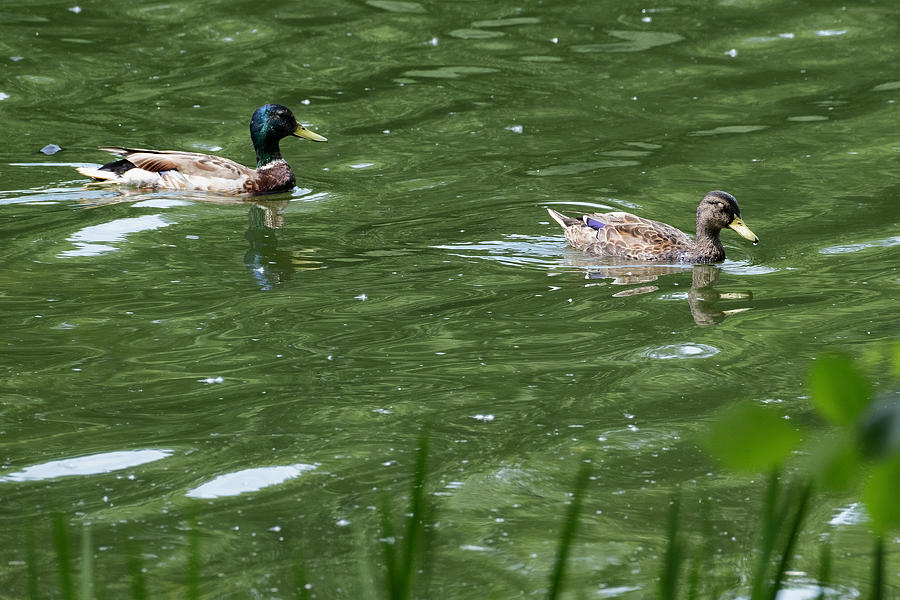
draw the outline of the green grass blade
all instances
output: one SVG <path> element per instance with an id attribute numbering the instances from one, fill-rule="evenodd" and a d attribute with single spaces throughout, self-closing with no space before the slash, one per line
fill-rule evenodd
<path id="1" fill-rule="evenodd" d="M 812 489 L 811 484 L 806 484 L 802 489 L 795 513 L 794 518 L 792 522 L 779 559 L 779 563 L 774 574 L 774 579 L 768 596 L 771 600 L 775 600 L 788 567 L 789 562 L 792 557 L 794 547 L 799 536 L 801 526 L 806 514 Z"/>
<path id="2" fill-rule="evenodd" d="M 819 585 L 820 589 L 818 600 L 825 600 L 826 596 L 826 591 L 830 583 L 831 571 L 831 548 L 830 543 L 826 542 L 822 547 L 820 561 Z"/>
<path id="3" fill-rule="evenodd" d="M 716 546 L 716 537 L 708 505 L 705 509 L 701 509 L 703 515 L 699 524 L 700 530 L 699 534 L 701 542 L 699 547 L 693 551 L 694 559 L 688 582 L 687 600 L 696 600 L 700 598 L 719 598 L 723 596 L 723 582 L 716 578 L 712 549 Z"/>
<path id="4" fill-rule="evenodd" d="M 140 549 L 137 540 L 128 540 L 125 545 L 126 559 L 126 567 L 131 576 L 131 600 L 147 600 L 147 595 L 146 586 L 140 554 Z"/>
<path id="5" fill-rule="evenodd" d="M 427 478 L 428 434 L 426 429 L 420 437 L 419 447 L 415 457 L 414 470 L 410 494 L 410 505 L 403 539 L 395 537 L 389 499 L 387 495 L 382 496 L 381 524 L 385 569 L 385 587 L 386 597 L 396 600 L 406 600 L 411 597 L 413 584 L 418 564 L 426 564 L 424 555 L 428 549 L 430 537 L 426 537 L 426 524 L 431 517 L 431 512 L 425 494 L 425 482 Z"/>
<path id="6" fill-rule="evenodd" d="M 375 560 L 369 552 L 369 546 L 364 527 L 360 527 L 356 532 L 356 546 L 358 553 L 358 581 L 359 591 L 355 596 L 360 600 L 376 600 L 378 596 L 376 592 L 377 588 L 376 584 L 375 567 Z"/>
<path id="7" fill-rule="evenodd" d="M 678 535 L 680 498 L 676 496 L 671 503 L 667 535 L 668 543 L 664 559 L 663 569 L 659 579 L 659 597 L 664 600 L 674 600 L 677 595 L 678 577 L 683 557 L 683 549 Z"/>
<path id="8" fill-rule="evenodd" d="M 871 600 L 882 600 L 884 597 L 884 543 L 883 538 L 880 534 L 876 539 L 875 546 L 873 553 L 873 568 Z"/>
<path id="9" fill-rule="evenodd" d="M 555 600 L 561 592 L 565 574 L 565 568 L 574 538 L 580 514 L 581 503 L 592 471 L 590 463 L 582 462 L 576 478 L 573 493 L 566 520 L 560 535 L 556 558 L 550 581 L 550 588 L 548 594 L 548 600 Z"/>
<path id="10" fill-rule="evenodd" d="M 400 542 L 396 539 L 394 530 L 389 496 L 385 493 L 382 497 L 381 520 L 381 527 L 383 555 L 385 567 L 385 577 L 384 584 L 386 597 L 393 599 L 401 597 L 399 588 L 400 584 L 398 580 L 397 565 L 397 546 Z"/>
<path id="11" fill-rule="evenodd" d="M 59 571 L 61 597 L 65 600 L 75 600 L 75 595 L 70 553 L 70 547 L 68 525 L 65 519 L 61 513 L 53 513 L 52 522 L 53 540 L 57 555 L 57 560 Z"/>
<path id="12" fill-rule="evenodd" d="M 770 561 L 775 546 L 778 530 L 778 491 L 779 487 L 778 482 L 778 469 L 773 469 L 770 476 L 763 508 L 762 538 L 760 544 L 759 557 L 756 568 L 752 576 L 751 600 L 760 600 L 765 597 L 769 576 Z"/>
<path id="13" fill-rule="evenodd" d="M 93 587 L 94 579 L 94 571 L 91 529 L 89 524 L 85 524 L 82 531 L 81 558 L 82 567 L 81 570 L 81 577 L 80 596 L 81 600 L 93 600 L 94 596 L 94 591 Z"/>
<path id="14" fill-rule="evenodd" d="M 695 600 L 701 596 L 699 594 L 701 577 L 700 578 L 701 566 L 701 561 L 698 555 L 692 562 L 690 571 L 688 575 L 687 592 L 687 600 Z"/>
<path id="15" fill-rule="evenodd" d="M 410 496 L 410 508 L 403 548 L 403 553 L 400 574 L 402 578 L 401 589 L 403 593 L 402 598 L 408 598 L 411 592 L 416 565 L 416 559 L 419 554 L 423 536 L 425 505 L 425 481 L 427 473 L 428 438 L 427 432 L 423 431 L 416 456 L 412 486 Z"/>

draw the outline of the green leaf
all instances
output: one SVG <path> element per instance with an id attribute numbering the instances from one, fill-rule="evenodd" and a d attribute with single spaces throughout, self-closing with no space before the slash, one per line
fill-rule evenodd
<path id="1" fill-rule="evenodd" d="M 824 488 L 834 490 L 845 490 L 850 488 L 859 472 L 861 459 L 856 437 L 845 431 L 842 436 L 837 439 L 831 437 L 820 439 L 810 450 L 818 482 Z"/>
<path id="2" fill-rule="evenodd" d="M 727 466 L 733 469 L 747 471 L 756 471 L 769 470 L 783 461 L 800 441 L 800 435 L 790 423 L 781 418 L 773 412 L 756 405 L 742 404 L 726 410 L 712 425 L 706 437 L 706 448 Z"/>
<path id="3" fill-rule="evenodd" d="M 869 404 L 870 398 L 869 387 L 865 378 L 848 358 L 837 356 L 827 356 L 818 359 L 810 371 L 809 382 L 813 404 L 820 414 L 831 423 L 837 425 L 849 425 L 855 422 Z"/>
<path id="4" fill-rule="evenodd" d="M 863 498 L 872 521 L 873 528 L 880 533 L 884 533 L 900 525 L 900 502 L 898 502 L 898 490 L 900 490 L 900 456 L 895 456 L 892 460 L 876 464 L 863 492 Z"/>

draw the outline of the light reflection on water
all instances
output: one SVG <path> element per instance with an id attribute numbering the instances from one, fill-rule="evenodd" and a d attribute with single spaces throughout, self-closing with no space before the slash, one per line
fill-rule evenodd
<path id="1" fill-rule="evenodd" d="M 668 345 L 644 351 L 641 355 L 650 358 L 666 360 L 667 359 L 681 359 L 708 358 L 720 353 L 719 349 L 709 345 L 703 344 L 683 343 L 685 344 Z"/>
<path id="2" fill-rule="evenodd" d="M 300 476 L 304 472 L 316 469 L 316 465 L 302 464 L 253 468 L 220 475 L 210 481 L 186 492 L 186 496 L 194 498 L 205 499 L 234 496 L 258 491 L 264 488 L 276 485 Z"/>
<path id="3" fill-rule="evenodd" d="M 80 476 L 102 474 L 137 466 L 166 458 L 172 454 L 172 450 L 161 450 L 150 449 L 144 450 L 116 451 L 53 461 L 24 468 L 20 471 L 0 476 L 0 481 L 18 482 L 29 481 L 37 481 L 61 477 Z"/>
<path id="4" fill-rule="evenodd" d="M 125 240 L 127 236 L 136 233 L 155 230 L 172 225 L 174 222 L 165 219 L 159 214 L 145 215 L 114 220 L 106 223 L 85 227 L 68 237 L 67 240 L 74 243 L 78 248 L 61 252 L 57 255 L 62 258 L 95 256 L 120 249 L 115 246 L 98 242 L 120 242 Z"/>

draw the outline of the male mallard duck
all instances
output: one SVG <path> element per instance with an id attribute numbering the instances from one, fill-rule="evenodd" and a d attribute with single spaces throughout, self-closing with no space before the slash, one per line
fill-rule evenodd
<path id="1" fill-rule="evenodd" d="M 626 212 L 597 213 L 585 215 L 580 219 L 571 218 L 548 208 L 550 215 L 563 227 L 567 241 L 573 246 L 589 254 L 604 256 L 616 256 L 634 260 L 661 262 L 712 263 L 725 260 L 725 253 L 719 237 L 720 230 L 727 227 L 756 244 L 760 241 L 742 221 L 736 199 L 724 191 L 711 191 L 705 195 L 698 206 L 696 220 L 696 235 L 694 240 L 680 230 L 664 223 L 642 218 Z"/>
<path id="2" fill-rule="evenodd" d="M 97 168 L 77 167 L 78 171 L 84 175 L 104 182 L 165 189 L 200 190 L 235 194 L 280 192 L 291 189 L 295 183 L 293 172 L 281 155 L 279 145 L 281 139 L 290 135 L 324 143 L 326 138 L 308 130 L 299 124 L 289 109 L 279 104 L 267 104 L 255 110 L 250 123 L 251 138 L 257 155 L 257 169 L 252 169 L 226 158 L 199 153 L 176 151 L 161 151 L 104 146 L 100 148 L 123 158 Z"/>

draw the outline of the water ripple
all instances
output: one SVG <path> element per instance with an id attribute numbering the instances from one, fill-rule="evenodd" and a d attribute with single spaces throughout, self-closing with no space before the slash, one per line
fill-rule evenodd
<path id="1" fill-rule="evenodd" d="M 575 45 L 571 47 L 572 52 L 584 53 L 609 52 L 613 53 L 622 52 L 636 52 L 650 49 L 659 46 L 675 43 L 684 39 L 681 35 L 673 33 L 648 31 L 611 30 L 607 32 L 609 35 L 626 41 L 597 44 L 587 44 Z"/>
<path id="2" fill-rule="evenodd" d="M 641 353 L 641 356 L 650 358 L 666 360 L 669 359 L 681 359 L 708 358 L 719 353 L 719 349 L 709 345 L 703 344 L 684 343 L 684 344 L 667 345 L 647 350 Z"/>
<path id="3" fill-rule="evenodd" d="M 900 235 L 872 241 L 841 245 L 827 247 L 819 250 L 819 253 L 827 255 L 853 253 L 863 250 L 876 247 L 892 247 L 900 245 Z"/>

